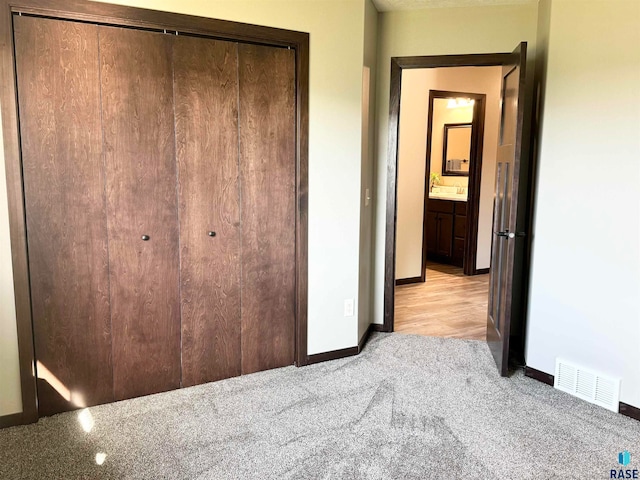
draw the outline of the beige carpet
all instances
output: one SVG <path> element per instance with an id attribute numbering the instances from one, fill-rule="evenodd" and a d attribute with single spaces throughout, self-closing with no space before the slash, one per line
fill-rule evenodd
<path id="1" fill-rule="evenodd" d="M 73 412 L 42 419 L 36 425 L 0 430 L 0 479 L 10 479 L 489 479 L 608 479 L 610 470 L 617 467 L 617 452 L 626 449 L 632 453 L 631 469 L 640 466 L 640 422 L 591 405 L 516 373 L 510 378 L 499 378 L 486 345 L 482 342 L 391 334 L 374 334 L 361 356 L 300 368 L 290 367 L 162 394 L 91 408 L 88 413 Z"/>

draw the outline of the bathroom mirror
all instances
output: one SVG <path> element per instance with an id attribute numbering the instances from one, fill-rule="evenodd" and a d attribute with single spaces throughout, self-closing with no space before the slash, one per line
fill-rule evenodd
<path id="1" fill-rule="evenodd" d="M 471 153 L 472 123 L 450 123 L 444 125 L 443 148 L 442 175 L 469 176 Z"/>

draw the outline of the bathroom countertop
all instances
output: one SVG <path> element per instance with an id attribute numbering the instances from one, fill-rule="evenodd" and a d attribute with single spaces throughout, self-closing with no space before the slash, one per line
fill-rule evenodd
<path id="1" fill-rule="evenodd" d="M 442 192 L 435 193 L 430 191 L 429 198 L 432 199 L 447 200 L 467 202 L 467 194 L 446 193 Z"/>

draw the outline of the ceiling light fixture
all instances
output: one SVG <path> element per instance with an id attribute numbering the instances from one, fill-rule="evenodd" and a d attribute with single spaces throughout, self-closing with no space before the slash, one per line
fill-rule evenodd
<path id="1" fill-rule="evenodd" d="M 473 106 L 475 102 L 473 99 L 465 98 L 450 98 L 447 104 L 447 108 L 454 108 L 471 107 Z"/>

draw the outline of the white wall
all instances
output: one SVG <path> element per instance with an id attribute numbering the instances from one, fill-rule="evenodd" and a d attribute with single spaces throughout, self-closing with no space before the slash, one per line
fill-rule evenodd
<path id="1" fill-rule="evenodd" d="M 112 3 L 236 21 L 301 31 L 310 32 L 309 169 L 309 259 L 308 354 L 356 346 L 358 342 L 358 316 L 344 318 L 344 299 L 353 298 L 358 306 L 360 230 L 362 89 L 365 13 L 364 0 L 121 0 Z M 14 373 L 17 362 L 14 337 L 15 315 L 3 300 L 1 308 L 0 329 L 2 333 L 1 403 L 0 416 L 14 409 L 16 393 Z M 0 262 L 0 298 L 12 300 L 10 262 Z M 1 259 L 8 259 L 6 207 L 3 202 L 0 206 Z"/>
<path id="2" fill-rule="evenodd" d="M 374 298 L 374 322 L 383 324 L 386 196 L 387 176 L 388 117 L 390 86 L 390 57 L 407 56 L 510 52 L 522 41 L 529 42 L 529 58 L 534 59 L 537 19 L 537 4 L 509 6 L 490 6 L 459 8 L 437 8 L 409 11 L 388 12 L 380 14 L 378 29 L 378 46 L 377 127 L 378 136 L 377 167 L 376 228 Z M 527 68 L 533 71 L 533 61 Z"/>
<path id="3" fill-rule="evenodd" d="M 640 407 L 640 235 L 640 2 L 619 0 L 570 2 L 553 0 L 551 9 L 543 124 L 539 153 L 539 176 L 526 356 L 527 365 L 553 375 L 556 357 L 561 357 L 623 379 L 621 401 Z"/>
<path id="4" fill-rule="evenodd" d="M 401 85 L 401 99 L 399 125 L 397 191 L 396 275 L 395 279 L 407 279 L 421 276 L 423 244 L 423 235 L 426 141 L 429 90 L 436 73 L 436 69 L 407 70 L 403 73 Z M 383 218 L 379 218 L 379 223 L 384 223 Z"/>
<path id="5" fill-rule="evenodd" d="M 15 317 L 15 305 L 9 231 L 6 182 L 3 151 L 0 147 L 0 416 L 22 412 L 22 404 L 20 386 L 20 376 L 18 359 L 17 336 Z M 0 121 L 0 139 L 2 131 L 2 126 Z"/>
<path id="6" fill-rule="evenodd" d="M 364 39 L 362 109 L 362 149 L 360 207 L 361 214 L 360 225 L 360 252 L 358 324 L 358 339 L 362 338 L 372 321 L 373 269 L 373 239 L 374 211 L 373 196 L 375 172 L 375 87 L 377 56 L 377 33 L 378 13 L 371 0 L 365 0 Z"/>

